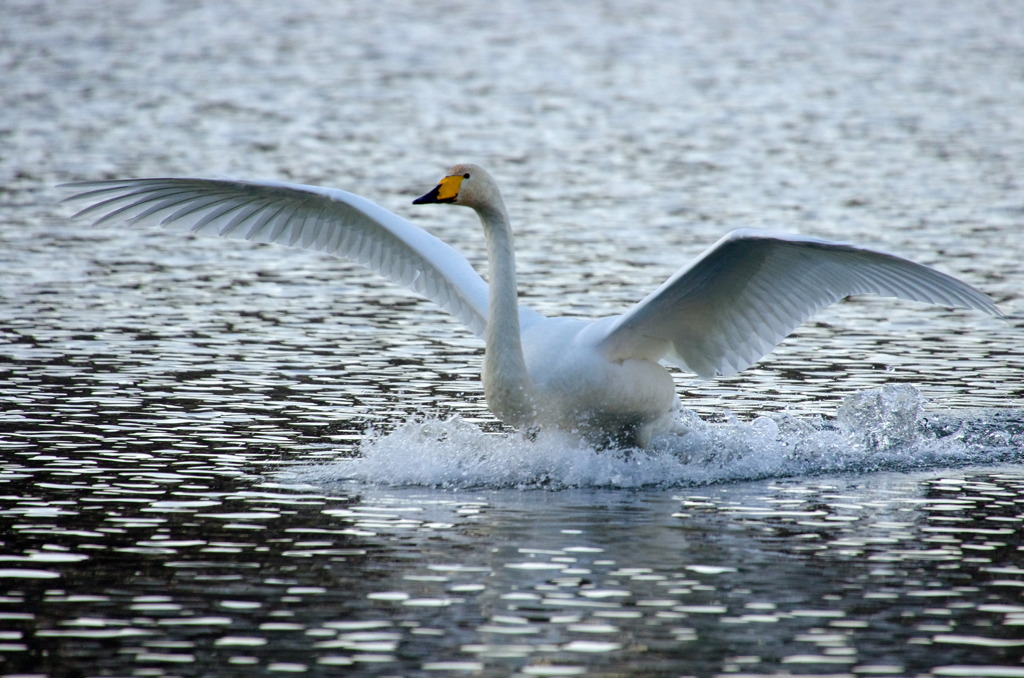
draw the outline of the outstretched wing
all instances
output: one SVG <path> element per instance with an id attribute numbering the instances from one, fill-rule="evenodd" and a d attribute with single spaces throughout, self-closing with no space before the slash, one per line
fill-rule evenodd
<path id="1" fill-rule="evenodd" d="M 121 220 L 133 224 L 153 224 L 168 228 L 320 251 L 354 260 L 395 283 L 418 292 L 451 313 L 477 335 L 483 335 L 487 319 L 488 285 L 459 252 L 429 233 L 365 198 L 341 190 L 285 183 L 181 178 L 154 178 L 73 183 L 64 186 L 79 192 L 66 200 L 93 202 L 74 216 L 91 217 L 96 225 Z"/>
<path id="2" fill-rule="evenodd" d="M 970 308 L 1001 316 L 991 298 L 963 282 L 925 266 L 888 254 L 851 245 L 765 231 L 740 230 L 731 232 L 613 323 L 600 345 L 611 358 L 641 357 L 670 360 L 706 378 L 737 373 L 761 359 L 804 321 L 819 310 L 851 294 L 872 294 Z"/>

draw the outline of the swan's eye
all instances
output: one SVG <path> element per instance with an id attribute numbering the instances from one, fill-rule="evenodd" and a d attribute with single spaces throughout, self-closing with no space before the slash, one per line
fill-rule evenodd
<path id="1" fill-rule="evenodd" d="M 463 176 L 464 179 L 468 179 L 470 178 L 470 174 L 469 173 L 465 173 Z"/>

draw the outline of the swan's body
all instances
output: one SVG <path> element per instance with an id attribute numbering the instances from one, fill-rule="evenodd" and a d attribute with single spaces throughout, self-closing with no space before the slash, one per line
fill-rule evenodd
<path id="1" fill-rule="evenodd" d="M 736 373 L 758 361 L 813 313 L 849 295 L 870 293 L 1000 313 L 990 298 L 965 283 L 920 264 L 874 250 L 793 235 L 749 230 L 733 231 L 623 315 L 594 320 L 546 317 L 518 304 L 512 230 L 497 184 L 483 168 L 467 164 L 455 166 L 437 187 L 414 203 L 449 203 L 469 206 L 478 212 L 487 239 L 490 287 L 458 252 L 425 231 L 364 198 L 343 191 L 293 184 L 192 179 L 142 179 L 74 184 L 83 191 L 69 199 L 93 201 L 78 215 L 93 215 L 97 224 L 117 219 L 322 251 L 353 259 L 435 301 L 486 340 L 483 381 L 488 406 L 504 423 L 521 428 L 552 426 L 575 432 L 597 443 L 646 445 L 659 425 L 671 417 L 678 404 L 671 375 L 659 362 L 673 362 L 706 378 Z"/>

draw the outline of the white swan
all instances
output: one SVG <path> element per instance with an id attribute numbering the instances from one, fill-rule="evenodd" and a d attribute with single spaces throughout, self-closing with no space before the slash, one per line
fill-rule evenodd
<path id="1" fill-rule="evenodd" d="M 458 252 L 425 231 L 364 198 L 340 190 L 282 183 L 178 178 L 131 179 L 70 184 L 80 192 L 67 199 L 93 202 L 74 216 L 94 216 L 96 224 L 118 220 L 316 250 L 350 258 L 436 302 L 486 340 L 482 379 L 489 409 L 506 424 L 521 428 L 552 426 L 576 432 L 595 443 L 646 446 L 654 432 L 671 418 L 679 403 L 670 373 L 659 363 L 666 360 L 706 378 L 737 373 L 759 360 L 813 313 L 851 294 L 873 294 L 975 309 L 1001 316 L 990 297 L 953 277 L 896 256 L 851 245 L 786 234 L 752 230 L 732 231 L 624 314 L 596 320 L 549 318 L 518 304 L 512 230 L 496 181 L 481 167 L 465 163 L 453 167 L 437 186 L 413 203 L 449 203 L 474 208 L 481 220 L 487 241 L 490 288 Z"/>

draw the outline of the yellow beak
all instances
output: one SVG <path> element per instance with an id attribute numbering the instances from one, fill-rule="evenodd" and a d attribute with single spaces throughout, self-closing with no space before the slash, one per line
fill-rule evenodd
<path id="1" fill-rule="evenodd" d="M 443 178 L 436 187 L 426 194 L 414 200 L 412 204 L 454 203 L 457 199 L 463 177 L 463 175 L 451 175 Z"/>

